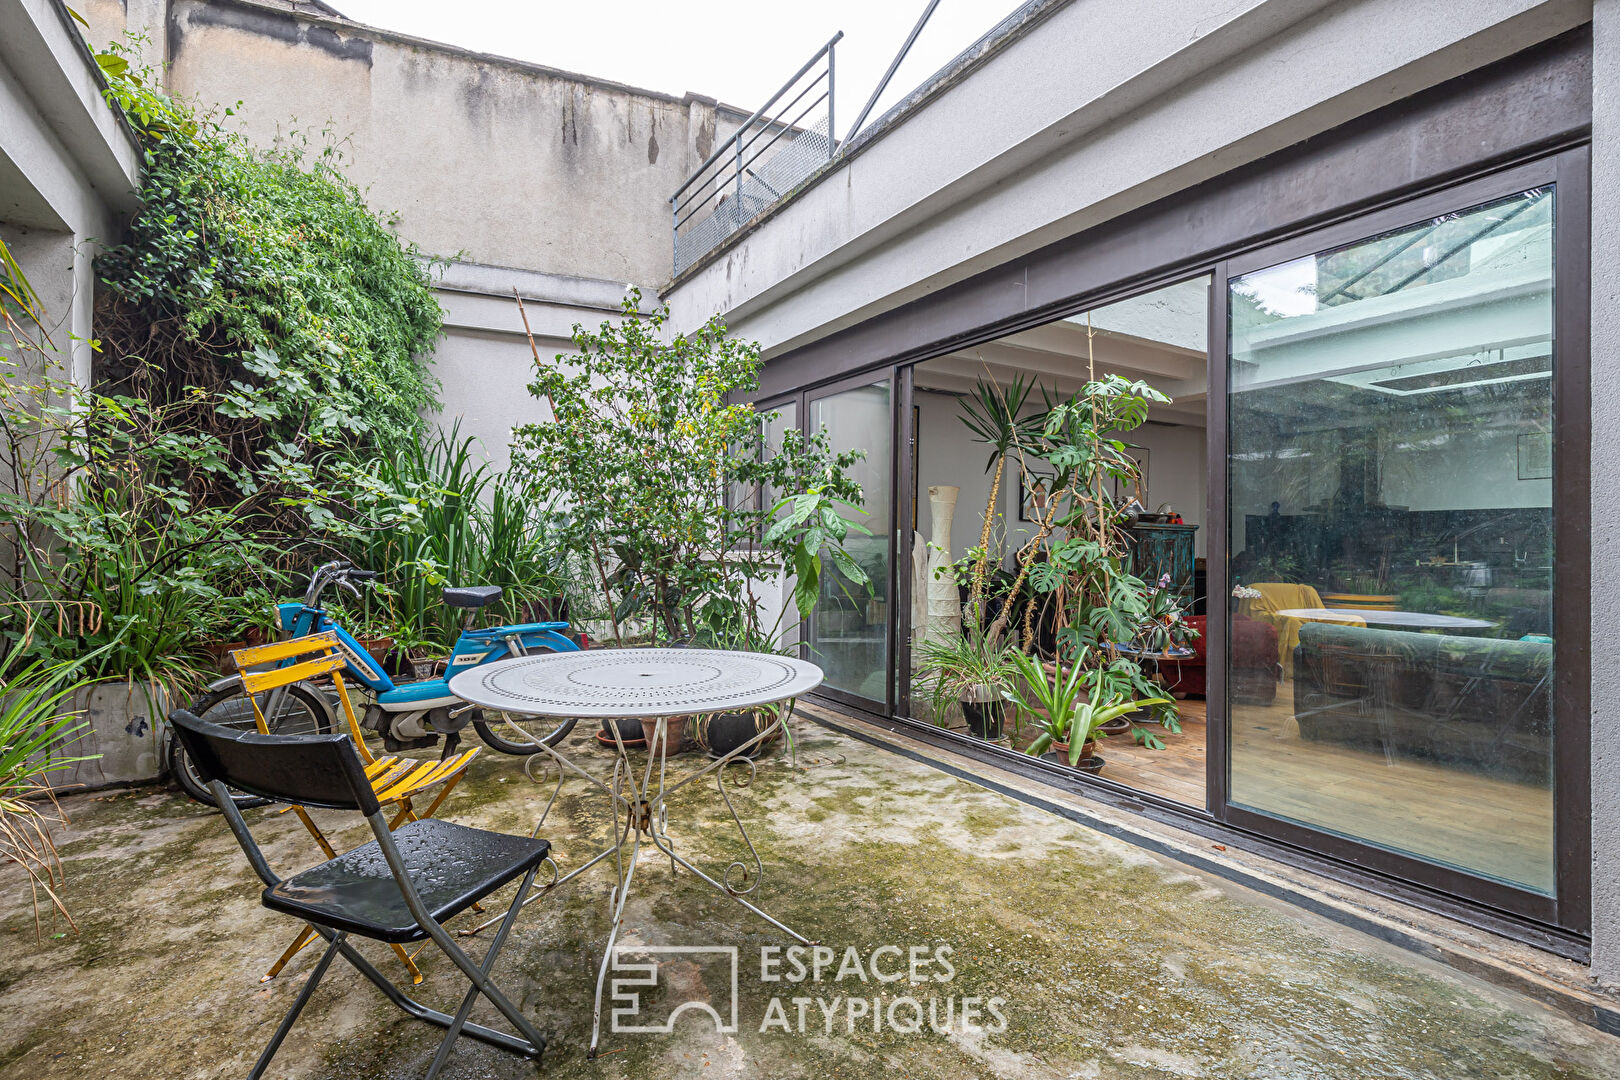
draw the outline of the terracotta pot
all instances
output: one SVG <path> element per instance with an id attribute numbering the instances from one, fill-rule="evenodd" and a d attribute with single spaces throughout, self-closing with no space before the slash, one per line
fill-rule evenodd
<path id="1" fill-rule="evenodd" d="M 389 637 L 381 638 L 357 638 L 359 643 L 379 664 L 383 664 L 388 654 L 393 648 L 395 643 L 393 638 Z"/>
<path id="2" fill-rule="evenodd" d="M 632 718 L 620 718 L 616 723 L 620 738 L 627 745 L 644 745 L 646 737 L 641 720 Z M 611 746 L 615 744 L 612 727 L 607 719 L 601 720 L 601 729 L 597 739 L 605 745 Z"/>
<path id="3" fill-rule="evenodd" d="M 1112 736 L 1124 734 L 1130 731 L 1133 722 L 1129 716 L 1120 716 L 1101 725 L 1098 729 L 1102 734 Z"/>
<path id="4" fill-rule="evenodd" d="M 1096 753 L 1097 741 L 1093 739 L 1087 739 L 1081 749 L 1081 754 L 1078 767 L 1084 771 L 1095 772 L 1100 770 L 1102 760 Z M 1066 742 L 1053 742 L 1047 755 L 1042 755 L 1058 761 L 1065 766 L 1069 765 L 1069 756 L 1070 744 Z M 1099 764 L 1094 767 L 1088 767 L 1087 763 L 1095 759 Z"/>
<path id="5" fill-rule="evenodd" d="M 232 651 L 248 647 L 246 639 L 232 642 L 204 642 L 201 646 L 202 650 L 209 656 L 217 670 L 222 674 L 230 674 L 236 671 L 235 663 L 230 655 Z"/>
<path id="6" fill-rule="evenodd" d="M 687 723 L 690 718 L 685 716 L 667 717 L 663 720 L 662 750 L 664 756 L 674 756 L 679 753 L 684 739 Z M 660 748 L 654 734 L 658 731 L 658 720 L 647 720 L 642 723 L 643 732 L 646 734 L 649 753 L 659 753 Z"/>

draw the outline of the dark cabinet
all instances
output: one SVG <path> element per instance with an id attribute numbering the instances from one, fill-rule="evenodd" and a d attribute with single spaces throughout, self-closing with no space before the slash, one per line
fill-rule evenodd
<path id="1" fill-rule="evenodd" d="M 1184 606 L 1190 605 L 1194 597 L 1195 556 L 1194 538 L 1198 525 L 1149 524 L 1140 523 L 1126 528 L 1131 552 L 1132 572 L 1152 586 L 1168 574 L 1171 587 Z"/>

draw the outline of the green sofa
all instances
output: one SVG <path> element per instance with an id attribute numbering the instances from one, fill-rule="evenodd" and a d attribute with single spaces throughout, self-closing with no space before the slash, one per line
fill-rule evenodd
<path id="1" fill-rule="evenodd" d="M 1399 758 L 1420 759 L 1503 779 L 1540 784 L 1549 782 L 1551 757 L 1552 645 L 1545 642 L 1444 635 L 1313 623 L 1303 625 L 1293 659 L 1294 708 L 1302 739 L 1339 744 Z"/>

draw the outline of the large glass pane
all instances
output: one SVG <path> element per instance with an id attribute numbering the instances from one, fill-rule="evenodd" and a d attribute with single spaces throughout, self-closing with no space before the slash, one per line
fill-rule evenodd
<path id="1" fill-rule="evenodd" d="M 810 401 L 809 429 L 825 428 L 836 450 L 861 449 L 867 454 L 851 471 L 863 490 L 866 515 L 857 518 L 872 534 L 851 533 L 845 546 L 871 579 L 871 592 L 847 580 L 829 560 L 824 561 L 820 600 L 809 622 L 810 659 L 825 669 L 826 684 L 881 704 L 885 702 L 888 672 L 887 613 L 890 574 L 889 550 L 892 455 L 889 382 L 880 382 Z"/>
<path id="2" fill-rule="evenodd" d="M 1236 805 L 1537 891 L 1553 891 L 1552 690 L 1553 188 L 1545 187 L 1235 278 L 1230 285 L 1230 668 L 1230 800 Z"/>

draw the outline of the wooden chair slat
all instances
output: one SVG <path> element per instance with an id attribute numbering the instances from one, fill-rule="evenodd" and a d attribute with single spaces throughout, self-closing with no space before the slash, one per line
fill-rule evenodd
<path id="1" fill-rule="evenodd" d="M 240 676 L 244 687 L 250 695 L 334 672 L 346 663 L 341 655 L 335 654 L 297 663 L 293 665 L 255 672 L 243 671 Z"/>
<path id="2" fill-rule="evenodd" d="M 274 662 L 311 653 L 335 650 L 339 644 L 335 631 L 329 630 L 304 636 L 231 651 L 231 657 L 239 668 Z"/>

